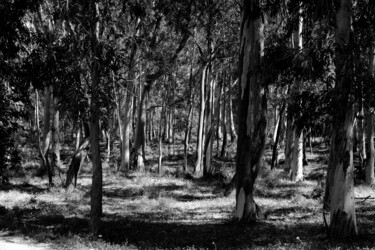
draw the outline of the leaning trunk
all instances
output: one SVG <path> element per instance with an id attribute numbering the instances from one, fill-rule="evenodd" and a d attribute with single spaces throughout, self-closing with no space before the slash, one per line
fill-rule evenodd
<path id="1" fill-rule="evenodd" d="M 240 51 L 240 93 L 239 97 L 240 101 L 239 106 L 239 130 L 237 148 L 236 171 L 236 218 L 241 221 L 246 222 L 256 222 L 259 210 L 254 200 L 253 194 L 255 181 L 262 163 L 264 151 L 266 135 L 266 101 L 265 88 L 260 84 L 257 68 L 260 62 L 263 51 L 264 40 L 263 39 L 263 31 L 264 25 L 262 19 L 261 9 L 258 5 L 258 1 L 252 0 L 250 1 L 242 0 L 242 15 L 240 35 L 241 42 Z"/>

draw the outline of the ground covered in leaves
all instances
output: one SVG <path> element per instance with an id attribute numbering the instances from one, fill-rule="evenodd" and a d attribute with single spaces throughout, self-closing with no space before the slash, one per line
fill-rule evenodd
<path id="1" fill-rule="evenodd" d="M 233 154 L 224 159 L 214 159 L 219 173 L 210 179 L 196 179 L 181 173 L 182 162 L 181 151 L 177 150 L 164 160 L 164 174 L 160 176 L 156 174 L 156 157 L 148 161 L 149 170 L 145 173 L 119 173 L 111 164 L 104 166 L 103 207 L 103 228 L 99 241 L 90 241 L 88 234 L 88 224 L 90 209 L 91 166 L 88 162 L 80 172 L 77 188 L 62 188 L 65 177 L 55 176 L 55 187 L 48 188 L 46 179 L 29 176 L 11 179 L 11 184 L 0 186 L 0 248 L 5 249 L 14 243 L 28 247 L 23 249 L 130 249 L 134 248 L 173 249 L 214 249 L 233 248 L 286 249 L 311 249 L 368 248 L 375 247 L 375 200 L 366 197 L 374 197 L 374 189 L 359 183 L 356 187 L 356 208 L 359 233 L 358 238 L 335 241 L 327 239 L 324 215 L 329 222 L 329 214 L 324 214 L 322 208 L 323 183 L 327 165 L 328 151 L 324 148 L 316 148 L 314 154 L 308 154 L 309 165 L 305 167 L 305 181 L 298 183 L 291 183 L 282 167 L 270 172 L 268 165 L 262 170 L 257 183 L 255 199 L 263 210 L 264 219 L 255 225 L 242 225 L 233 220 L 235 202 L 234 193 L 224 198 L 223 193 L 234 172 Z"/>

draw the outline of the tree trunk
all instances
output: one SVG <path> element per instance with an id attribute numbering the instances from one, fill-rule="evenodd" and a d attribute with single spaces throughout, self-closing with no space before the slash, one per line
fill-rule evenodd
<path id="1" fill-rule="evenodd" d="M 191 63 L 190 71 L 189 84 L 189 98 L 188 102 L 189 104 L 189 108 L 187 120 L 187 125 L 185 129 L 184 146 L 184 164 L 183 171 L 186 172 L 188 171 L 188 156 L 189 142 L 191 130 L 191 126 L 193 110 L 193 91 L 192 87 L 193 75 L 193 69 L 192 60 Z"/>
<path id="2" fill-rule="evenodd" d="M 374 119 L 375 117 L 373 108 L 369 108 L 366 115 L 367 133 L 367 144 L 366 148 L 367 150 L 366 179 L 366 183 L 369 185 L 374 185 L 375 183 L 374 168 L 375 157 L 374 138 Z M 374 77 L 375 71 L 375 55 L 374 57 L 375 50 L 375 46 L 373 43 L 370 49 L 370 60 L 369 73 L 373 80 Z"/>
<path id="3" fill-rule="evenodd" d="M 222 119 L 221 123 L 223 136 L 223 140 L 222 145 L 220 157 L 224 157 L 226 156 L 227 138 L 227 132 L 226 121 L 227 123 L 226 114 L 226 107 L 227 101 L 226 88 L 224 84 L 223 100 L 222 111 Z"/>
<path id="4" fill-rule="evenodd" d="M 135 151 L 134 151 L 136 159 L 136 167 L 140 172 L 144 172 L 145 170 L 145 164 L 144 166 L 145 158 L 144 150 L 145 146 L 145 136 L 146 114 L 146 107 L 147 109 L 146 97 L 151 87 L 151 85 L 150 84 L 146 84 L 143 88 L 138 107 L 138 118 L 135 136 Z"/>
<path id="5" fill-rule="evenodd" d="M 287 116 L 286 136 L 285 141 L 285 158 L 284 169 L 290 171 L 292 167 L 293 159 L 293 155 L 295 144 L 295 136 L 296 138 L 295 130 L 293 125 L 294 123 L 293 119 L 289 113 Z"/>
<path id="6" fill-rule="evenodd" d="M 231 142 L 234 142 L 237 138 L 237 134 L 235 128 L 233 114 L 233 110 L 232 89 L 232 84 L 230 81 L 229 85 L 229 89 L 228 91 L 229 97 L 228 95 L 229 109 L 229 126 L 230 130 Z"/>
<path id="7" fill-rule="evenodd" d="M 214 170 L 211 163 L 212 161 L 212 156 L 213 138 L 214 132 L 212 124 L 213 118 L 213 103 L 214 95 L 213 97 L 215 81 L 216 80 L 212 79 L 207 87 L 208 87 L 208 93 L 206 101 L 205 116 L 205 134 L 204 155 L 204 176 L 208 176 L 213 174 Z"/>
<path id="8" fill-rule="evenodd" d="M 272 155 L 271 166 L 271 170 L 278 166 L 278 144 L 281 132 L 282 125 L 284 121 L 284 116 L 286 104 L 284 103 L 282 106 L 281 110 L 280 108 L 279 116 L 277 124 L 277 128 L 275 136 L 273 148 Z"/>
<path id="9" fill-rule="evenodd" d="M 162 107 L 161 110 L 160 114 L 159 127 L 159 139 L 158 137 L 159 143 L 159 149 L 158 166 L 158 172 L 160 176 L 162 173 L 162 133 L 162 122 L 164 114 L 164 107 Z"/>
<path id="10" fill-rule="evenodd" d="M 303 131 L 295 131 L 294 134 L 296 135 L 294 139 L 294 146 L 292 154 L 293 154 L 292 160 L 291 175 L 291 181 L 296 182 L 304 181 L 303 180 Z M 297 130 L 297 128 L 294 129 Z"/>
<path id="11" fill-rule="evenodd" d="M 79 146 L 80 146 L 82 129 L 81 130 L 81 125 L 79 122 L 77 125 L 76 131 L 75 146 L 75 150 L 78 150 Z"/>
<path id="12" fill-rule="evenodd" d="M 48 154 L 49 154 L 49 150 L 51 139 L 52 134 L 51 127 L 51 112 L 52 90 L 52 86 L 48 86 L 50 87 L 46 87 L 45 92 L 44 113 L 43 134 L 43 139 L 41 155 L 43 168 L 43 172 L 48 174 L 49 186 L 52 186 L 53 184 L 52 170 L 51 167 Z"/>
<path id="13" fill-rule="evenodd" d="M 52 159 L 51 172 L 53 176 L 54 174 L 54 167 L 59 168 L 61 167 L 60 150 L 60 142 L 59 138 L 60 134 L 59 125 L 59 111 L 57 108 L 57 100 L 58 99 L 54 98 L 54 112 L 52 128 Z"/>
<path id="14" fill-rule="evenodd" d="M 132 109 L 133 107 L 132 96 L 131 92 L 127 91 L 125 99 L 125 103 L 123 119 L 123 131 L 122 146 L 122 150 L 121 169 L 124 170 L 129 170 L 130 164 L 130 137 L 131 121 Z"/>
<path id="15" fill-rule="evenodd" d="M 102 211 L 102 165 L 100 153 L 100 145 L 99 143 L 100 139 L 99 110 L 100 108 L 99 99 L 100 71 L 100 64 L 99 60 L 100 56 L 99 43 L 99 4 L 95 1 L 91 1 L 90 5 L 90 9 L 92 17 L 91 36 L 91 88 L 92 92 L 91 101 L 90 135 L 91 153 L 91 159 L 93 167 L 91 194 L 91 202 L 90 225 L 90 232 L 93 238 L 96 239 L 99 233 Z"/>
<path id="16" fill-rule="evenodd" d="M 203 69 L 202 74 L 201 84 L 200 103 L 199 123 L 198 123 L 197 144 L 197 157 L 194 170 L 194 174 L 200 177 L 203 173 L 203 155 L 202 157 L 203 149 L 203 145 L 201 145 L 205 142 L 203 141 L 204 133 L 204 126 L 205 106 L 205 86 L 208 70 L 206 65 Z"/>
<path id="17" fill-rule="evenodd" d="M 351 37 L 351 0 L 339 0 L 336 12 L 336 51 L 335 63 L 336 69 L 336 83 L 334 91 L 333 116 L 333 121 L 332 142 L 330 154 L 331 154 L 329 165 L 330 171 L 329 181 L 330 191 L 330 236 L 338 238 L 347 238 L 357 234 L 357 229 L 354 198 L 353 143 L 353 122 L 354 118 L 353 109 L 353 105 L 351 101 L 352 81 L 352 77 L 350 74 L 352 68 L 351 53 L 352 48 Z"/>
<path id="18" fill-rule="evenodd" d="M 255 181 L 262 163 L 266 137 L 266 129 L 267 121 L 266 119 L 267 101 L 264 87 L 260 85 L 257 69 L 263 54 L 263 49 L 264 45 L 263 34 L 264 25 L 262 19 L 262 13 L 257 1 L 253 0 L 250 1 L 242 0 L 242 15 L 240 34 L 241 43 L 240 50 L 240 90 L 239 97 L 240 101 L 239 112 L 239 123 L 236 166 L 236 218 L 246 223 L 255 222 L 259 216 L 259 209 L 254 200 L 253 195 Z"/>

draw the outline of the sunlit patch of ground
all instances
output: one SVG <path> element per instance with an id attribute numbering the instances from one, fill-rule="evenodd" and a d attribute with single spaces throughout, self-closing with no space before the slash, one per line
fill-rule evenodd
<path id="1" fill-rule="evenodd" d="M 366 197 L 374 197 L 374 189 L 363 185 L 356 187 L 357 205 L 357 216 L 361 235 L 367 238 L 343 243 L 330 241 L 326 236 L 326 228 L 324 224 L 322 205 L 323 184 L 326 167 L 324 163 L 326 153 L 323 149 L 321 154 L 317 149 L 314 155 L 308 155 L 309 166 L 305 168 L 305 181 L 296 183 L 290 181 L 286 172 L 280 168 L 270 171 L 263 168 L 256 183 L 255 200 L 263 211 L 264 219 L 256 225 L 240 225 L 232 219 L 235 206 L 234 192 L 228 197 L 223 197 L 224 185 L 221 181 L 214 180 L 188 179 L 177 176 L 173 171 L 182 166 L 182 157 L 176 155 L 165 159 L 163 172 L 168 170 L 170 174 L 157 175 L 155 171 L 151 173 L 127 173 L 117 172 L 108 166 L 104 167 L 103 190 L 103 228 L 100 241 L 91 242 L 88 236 L 88 224 L 90 209 L 91 166 L 87 163 L 80 172 L 77 188 L 62 188 L 64 177 L 55 176 L 55 187 L 47 188 L 47 180 L 38 178 L 20 179 L 12 179 L 12 185 L 0 190 L 0 230 L 12 231 L 31 238 L 36 242 L 49 244 L 52 249 L 94 249 L 169 248 L 186 249 L 213 248 L 308 249 L 325 249 L 329 248 L 374 246 L 375 200 Z M 215 159 L 222 172 L 228 173 L 228 183 L 233 173 L 233 165 L 222 159 Z"/>

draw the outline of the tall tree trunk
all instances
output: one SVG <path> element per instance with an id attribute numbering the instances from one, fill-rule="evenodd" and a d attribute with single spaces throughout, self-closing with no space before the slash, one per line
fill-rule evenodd
<path id="1" fill-rule="evenodd" d="M 115 74 L 116 73 L 112 72 L 112 80 L 114 91 L 115 103 L 116 107 L 115 110 L 118 126 L 119 134 L 119 138 L 120 144 L 119 142 L 120 150 L 120 155 L 121 161 L 122 161 L 124 157 L 123 156 L 123 133 L 124 128 L 121 117 L 121 109 L 120 92 L 117 87 L 115 81 Z"/>
<path id="2" fill-rule="evenodd" d="M 206 101 L 205 116 L 205 134 L 204 155 L 204 176 L 208 176 L 213 174 L 214 170 L 211 163 L 212 161 L 212 157 L 213 139 L 214 133 L 212 121 L 213 121 L 213 103 L 214 95 L 213 97 L 215 81 L 216 80 L 212 79 L 207 87 L 208 93 Z"/>
<path id="3" fill-rule="evenodd" d="M 277 128 L 275 136 L 272 154 L 271 165 L 271 170 L 278 166 L 278 144 L 280 137 L 282 128 L 284 121 L 284 116 L 286 104 L 284 103 L 282 106 L 281 110 L 280 108 L 279 116 L 277 124 Z"/>
<path id="4" fill-rule="evenodd" d="M 229 97 L 228 95 L 229 109 L 229 126 L 231 138 L 231 142 L 234 142 L 237 138 L 237 134 L 235 128 L 233 114 L 233 102 L 232 98 L 233 94 L 232 89 L 232 84 L 230 81 L 229 85 L 229 89 L 228 91 Z M 236 79 L 236 81 L 235 84 L 237 81 Z"/>
<path id="5" fill-rule="evenodd" d="M 224 87 L 223 97 L 222 114 L 222 119 L 221 123 L 223 136 L 223 140 L 222 145 L 220 157 L 224 157 L 226 156 L 227 138 L 227 129 L 226 124 L 227 120 L 226 115 L 226 109 L 227 99 L 225 82 L 223 83 Z"/>
<path id="6" fill-rule="evenodd" d="M 285 158 L 284 169 L 290 171 L 292 167 L 293 158 L 293 154 L 295 145 L 295 137 L 296 137 L 295 133 L 296 129 L 295 131 L 293 124 L 294 124 L 294 121 L 290 114 L 288 112 L 287 117 L 286 133 L 285 142 Z"/>
<path id="7" fill-rule="evenodd" d="M 81 136 L 82 130 L 81 125 L 79 122 L 77 125 L 76 131 L 75 146 L 75 150 L 78 150 L 81 142 Z"/>
<path id="8" fill-rule="evenodd" d="M 332 142 L 330 154 L 331 154 L 329 165 L 330 171 L 329 181 L 330 191 L 330 233 L 331 237 L 347 238 L 357 234 L 357 229 L 354 199 L 353 143 L 353 122 L 354 118 L 353 109 L 353 105 L 351 100 L 352 82 L 352 77 L 350 74 L 352 67 L 351 54 L 352 50 L 351 35 L 351 8 L 352 4 L 351 0 L 339 0 L 336 12 L 336 51 L 335 61 L 336 71 L 336 82 L 334 96 L 334 103 Z"/>
<path id="9" fill-rule="evenodd" d="M 366 179 L 366 183 L 369 185 L 374 185 L 375 183 L 374 169 L 375 155 L 374 140 L 373 142 L 374 134 L 374 120 L 375 116 L 374 113 L 373 108 L 369 108 L 366 115 L 367 133 L 367 144 L 366 148 L 367 150 Z M 373 80 L 374 77 L 375 71 L 375 57 L 374 55 L 375 51 L 375 47 L 374 43 L 373 43 L 370 49 L 370 58 L 369 73 Z"/>
<path id="10" fill-rule="evenodd" d="M 58 102 L 56 98 L 54 98 L 54 113 L 52 127 L 52 159 L 51 172 L 53 176 L 54 174 L 54 167 L 60 168 L 61 167 L 60 150 L 60 141 L 59 139 L 60 133 L 59 124 L 60 126 L 59 119 L 59 111 L 57 107 L 57 102 Z"/>
<path id="11" fill-rule="evenodd" d="M 240 90 L 239 97 L 240 101 L 239 112 L 239 123 L 236 166 L 236 218 L 241 221 L 246 222 L 253 222 L 257 221 L 259 209 L 256 204 L 253 197 L 254 185 L 256 179 L 263 160 L 264 151 L 266 136 L 266 127 L 267 123 L 266 116 L 267 105 L 266 92 L 264 88 L 259 81 L 259 76 L 257 72 L 257 68 L 263 54 L 264 41 L 263 35 L 264 25 L 262 21 L 262 14 L 257 0 L 242 0 L 242 16 L 240 32 L 241 45 L 240 48 Z"/>
<path id="12" fill-rule="evenodd" d="M 189 101 L 188 99 L 189 104 L 189 108 L 187 120 L 187 125 L 185 129 L 184 144 L 184 164 L 183 171 L 186 172 L 188 171 L 188 155 L 189 141 L 191 130 L 191 126 L 193 110 L 193 92 L 192 88 L 193 74 L 193 69 L 192 60 L 191 63 L 190 71 L 189 84 Z"/>
<path id="13" fill-rule="evenodd" d="M 303 180 L 303 131 L 295 131 L 294 134 L 296 135 L 294 139 L 294 146 L 292 154 L 293 154 L 292 160 L 291 175 L 291 181 L 296 182 L 304 181 Z M 294 129 L 297 130 L 297 128 Z"/>
<path id="14" fill-rule="evenodd" d="M 219 154 L 220 142 L 220 138 L 221 140 L 223 136 L 222 127 L 222 111 L 223 105 L 221 105 L 223 93 L 223 86 L 224 76 L 223 78 L 220 82 L 219 80 L 219 88 L 217 102 L 217 106 L 216 111 L 217 109 L 216 120 L 216 124 L 215 122 L 216 130 L 216 152 L 218 156 Z"/>
<path id="15" fill-rule="evenodd" d="M 203 146 L 204 140 L 203 142 L 204 132 L 204 127 L 205 105 L 205 86 L 208 70 L 207 66 L 204 66 L 203 69 L 202 74 L 201 85 L 200 102 L 199 121 L 198 125 L 197 142 L 197 157 L 194 170 L 194 174 L 200 177 L 203 173 Z"/>
<path id="16" fill-rule="evenodd" d="M 99 143 L 100 139 L 99 110 L 99 91 L 98 91 L 100 83 L 100 64 L 99 60 L 100 56 L 99 41 L 99 4 L 95 1 L 90 1 L 90 11 L 92 16 L 91 37 L 91 88 L 92 92 L 91 101 L 90 135 L 91 153 L 91 159 L 93 167 L 92 185 L 91 192 L 91 202 L 90 225 L 90 232 L 93 238 L 96 239 L 99 233 L 102 213 L 102 165 L 100 153 L 100 145 Z"/>
<path id="17" fill-rule="evenodd" d="M 125 103 L 123 119 L 123 125 L 122 152 L 121 166 L 120 169 L 123 170 L 129 170 L 130 164 L 130 136 L 131 122 L 131 118 L 133 106 L 133 100 L 132 102 L 133 97 L 131 92 L 127 91 L 125 95 Z M 130 89 L 133 90 L 133 88 Z"/>
<path id="18" fill-rule="evenodd" d="M 48 154 L 49 154 L 49 150 L 50 146 L 52 133 L 51 128 L 51 113 L 52 91 L 52 86 L 48 86 L 50 87 L 46 87 L 45 92 L 44 108 L 43 137 L 41 156 L 42 160 L 43 170 L 44 174 L 46 171 L 48 175 L 49 185 L 52 186 L 53 184 L 53 180 L 51 167 Z"/>
<path id="19" fill-rule="evenodd" d="M 135 151 L 136 163 L 136 167 L 140 172 L 144 172 L 145 168 L 144 161 L 145 163 L 145 156 L 144 152 L 145 144 L 145 135 L 146 115 L 146 111 L 147 107 L 146 98 L 151 87 L 150 83 L 144 86 L 140 99 L 138 107 L 138 118 L 135 136 Z"/>
<path id="20" fill-rule="evenodd" d="M 163 107 L 162 107 L 160 112 L 159 129 L 159 139 L 158 137 L 159 143 L 159 149 L 158 166 L 158 172 L 160 176 L 162 173 L 162 140 L 162 122 L 165 111 L 164 113 L 165 108 L 163 103 Z"/>

